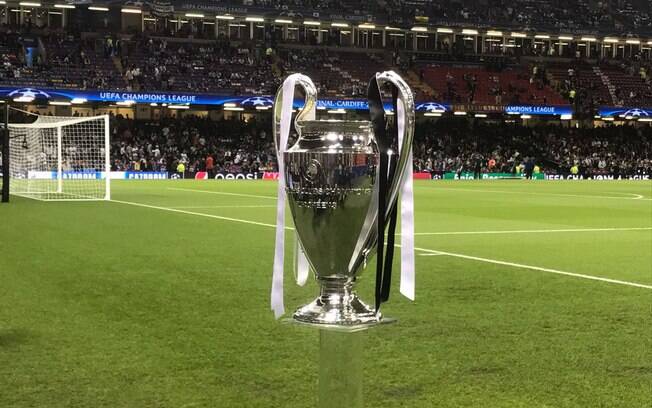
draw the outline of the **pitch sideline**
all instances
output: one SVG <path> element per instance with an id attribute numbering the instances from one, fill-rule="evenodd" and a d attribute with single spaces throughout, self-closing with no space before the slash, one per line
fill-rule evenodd
<path id="1" fill-rule="evenodd" d="M 652 227 L 625 227 L 621 228 L 615 227 L 607 227 L 603 228 L 586 228 L 564 229 L 549 229 L 527 230 L 510 230 L 466 231 L 436 232 L 415 232 L 415 235 L 419 236 L 438 235 L 472 235 L 495 234 L 513 234 L 536 233 L 553 233 L 576 232 L 603 232 L 626 231 L 637 231 L 652 230 Z"/>
<path id="2" fill-rule="evenodd" d="M 487 193 L 510 194 L 526 195 L 547 196 L 569 197 L 574 198 L 599 199 L 614 199 L 634 201 L 652 201 L 652 198 L 646 198 L 636 193 L 636 197 L 626 197 L 604 196 L 592 195 L 574 194 L 552 193 L 521 191 L 512 191 L 502 190 L 484 189 L 466 188 L 444 187 L 437 186 L 435 187 L 415 186 L 415 188 L 431 190 L 441 190 L 458 191 L 474 193 Z M 629 193 L 616 193 L 619 194 L 631 194 Z"/>
<path id="3" fill-rule="evenodd" d="M 593 280 L 617 284 L 642 288 L 647 289 L 652 289 L 652 285 L 648 285 L 625 281 L 582 274 L 535 266 L 486 258 L 448 252 L 415 247 L 415 250 L 430 253 L 445 255 L 465 259 L 500 265 L 524 269 L 529 269 L 549 273 L 575 277 L 584 279 Z M 401 247 L 398 244 L 394 246 Z"/>
<path id="4" fill-rule="evenodd" d="M 221 208 L 225 209 L 234 208 L 276 208 L 276 205 L 219 205 L 215 206 L 175 206 L 169 208 L 178 209 L 210 209 Z"/>
<path id="5" fill-rule="evenodd" d="M 630 200 L 652 201 L 652 198 L 647 198 L 643 195 L 632 193 L 628 193 L 612 192 L 612 194 L 631 195 L 634 197 L 599 196 L 593 195 L 573 194 L 517 191 L 496 190 L 488 189 L 472 189 L 448 187 L 436 187 L 437 190 L 446 190 L 470 192 L 513 194 L 538 195 L 545 196 L 553 196 L 596 199 L 594 198 Z M 251 194 L 235 193 L 213 191 L 197 189 L 183 188 L 168 187 L 168 190 L 182 191 L 211 194 L 225 195 L 257 198 L 270 199 L 276 199 L 276 196 L 255 195 Z M 425 187 L 419 186 L 416 188 L 433 189 L 432 187 Z"/>
<path id="6" fill-rule="evenodd" d="M 132 202 L 117 200 L 111 200 L 111 202 L 141 207 L 146 208 L 155 209 L 163 211 L 173 212 L 182 214 L 191 215 L 215 219 L 226 221 L 238 222 L 248 224 L 275 228 L 276 225 L 254 221 L 240 219 L 196 212 L 182 210 L 173 208 L 157 206 L 147 204 Z M 293 228 L 289 227 L 285 227 L 285 229 L 294 230 Z"/>
<path id="7" fill-rule="evenodd" d="M 615 284 L 652 290 L 652 285 L 648 285 L 637 283 L 570 272 L 553 269 L 486 258 L 478 257 L 462 254 L 416 247 L 415 250 L 425 253 L 443 255 L 464 259 L 518 268 L 532 270 L 584 279 L 605 282 Z M 111 202 L 139 207 L 190 215 L 222 220 L 275 228 L 277 225 L 253 221 L 221 216 L 181 210 L 176 209 L 139 203 L 117 200 L 112 200 Z M 294 228 L 285 226 L 285 230 L 294 230 Z M 401 247 L 397 243 L 395 247 Z"/>
<path id="8" fill-rule="evenodd" d="M 213 191 L 197 189 L 181 188 L 167 187 L 168 190 L 178 191 L 182 191 L 200 193 L 213 194 L 233 196 L 239 196 L 243 197 L 256 198 L 271 199 L 275 200 L 278 198 L 275 196 L 256 195 L 252 194 L 235 193 L 223 192 Z"/>

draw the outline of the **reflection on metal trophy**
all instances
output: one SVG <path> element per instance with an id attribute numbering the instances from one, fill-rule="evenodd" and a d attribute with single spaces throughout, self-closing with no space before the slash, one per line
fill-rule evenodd
<path id="1" fill-rule="evenodd" d="M 274 131 L 279 160 L 279 180 L 285 191 L 300 244 L 320 286 L 320 294 L 313 302 L 298 309 L 292 317 L 299 322 L 324 325 L 351 326 L 376 324 L 382 320 L 378 305 L 388 299 L 396 222 L 398 195 L 409 173 L 411 190 L 412 159 L 411 150 L 414 128 L 414 106 L 413 95 L 407 84 L 393 71 L 376 74 L 370 81 L 369 91 L 370 121 L 314 120 L 314 115 L 317 99 L 316 89 L 309 77 L 299 74 L 291 75 L 277 93 L 274 111 Z M 377 254 L 376 306 L 367 306 L 354 291 L 354 284 L 373 254 Z M 293 145 L 286 149 L 292 108 L 295 85 L 300 85 L 305 93 L 305 104 L 296 116 L 295 127 L 298 137 Z M 394 117 L 393 124 L 386 122 L 386 111 L 381 96 L 385 87 L 392 91 Z M 391 236 L 387 238 L 388 249 L 383 251 L 386 228 Z"/>

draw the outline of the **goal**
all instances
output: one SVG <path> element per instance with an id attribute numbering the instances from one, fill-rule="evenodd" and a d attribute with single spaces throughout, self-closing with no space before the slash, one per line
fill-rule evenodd
<path id="1" fill-rule="evenodd" d="M 71 117 L 39 116 L 34 122 L 27 124 L 9 123 L 10 170 L 10 194 L 41 200 L 110 200 L 110 174 L 109 115 L 91 117 Z"/>

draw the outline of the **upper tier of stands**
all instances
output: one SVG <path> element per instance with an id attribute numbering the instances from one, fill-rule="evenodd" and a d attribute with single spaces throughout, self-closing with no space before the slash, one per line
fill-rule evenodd
<path id="1" fill-rule="evenodd" d="M 468 54 L 437 52 L 432 53 L 351 48 L 315 45 L 285 44 L 268 45 L 261 42 L 232 42 L 222 37 L 219 41 L 139 36 L 87 36 L 82 39 L 69 33 L 57 32 L 29 34 L 32 42 L 39 45 L 30 65 L 23 46 L 24 34 L 0 29 L 0 85 L 88 89 L 202 92 L 218 94 L 273 94 L 284 75 L 293 72 L 305 72 L 319 85 L 320 95 L 339 97 L 361 97 L 366 95 L 368 81 L 375 72 L 391 69 L 398 70 L 408 80 L 418 99 L 452 103 L 495 104 L 549 104 L 581 103 L 582 107 L 602 105 L 631 106 L 652 106 L 652 90 L 649 77 L 652 64 L 637 54 L 629 58 L 586 62 L 580 59 Z"/>
<path id="2" fill-rule="evenodd" d="M 93 41 L 81 41 L 71 36 L 54 34 L 39 37 L 38 44 L 38 50 L 31 64 L 27 62 L 21 46 L 19 35 L 12 33 L 3 33 L 3 40 L 0 47 L 0 56 L 3 62 L 2 70 L 0 70 L 0 83 L 5 85 L 38 87 L 83 89 L 90 88 L 121 89 L 126 85 L 113 61 L 96 48 Z"/>
<path id="3" fill-rule="evenodd" d="M 441 21 L 446 23 L 457 22 L 472 24 L 490 24 L 496 26 L 515 26 L 542 29 L 572 29 L 618 31 L 645 30 L 652 30 L 652 6 L 648 0 L 604 0 L 599 2 L 587 0 L 570 1 L 552 0 L 445 0 L 438 1 L 422 0 L 382 0 L 389 6 L 385 9 L 395 20 L 412 21 L 418 16 L 427 16 L 433 22 Z"/>
<path id="4" fill-rule="evenodd" d="M 588 0 L 567 1 L 557 0 L 376 0 L 369 1 L 351 0 L 293 0 L 289 1 L 267 0 L 255 0 L 243 2 L 242 0 L 223 0 L 222 3 L 237 5 L 247 5 L 306 15 L 304 11 L 314 11 L 326 14 L 361 16 L 373 16 L 379 21 L 386 21 L 390 23 L 413 23 L 416 18 L 427 18 L 431 22 L 478 24 L 511 27 L 525 27 L 541 29 L 571 29 L 620 31 L 624 32 L 645 30 L 652 31 L 652 12 L 649 0 L 603 0 L 599 2 Z"/>
<path id="5" fill-rule="evenodd" d="M 449 66 L 445 65 L 431 66 L 427 65 L 420 68 L 422 78 L 436 91 L 435 99 L 459 103 L 490 104 L 532 104 L 557 105 L 567 103 L 560 95 L 542 81 L 536 80 L 531 81 L 530 75 L 522 68 L 517 66 L 505 68 L 501 71 L 491 71 L 479 66 Z"/>
<path id="6" fill-rule="evenodd" d="M 265 56 L 263 50 L 258 48 L 234 47 L 224 41 L 198 44 L 144 38 L 125 43 L 127 51 L 122 52 L 121 65 L 128 86 L 134 89 L 151 90 L 166 90 L 228 94 L 269 94 L 273 92 L 278 82 L 272 72 L 269 58 Z"/>
<path id="7" fill-rule="evenodd" d="M 591 65 L 585 63 L 561 64 L 553 64 L 547 69 L 551 79 L 556 85 L 556 89 L 567 98 L 571 90 L 585 94 L 584 98 L 594 105 L 635 106 L 652 106 L 652 88 L 648 74 L 652 67 L 639 61 L 632 61 L 628 63 Z"/>
<path id="8" fill-rule="evenodd" d="M 337 96 L 347 96 L 352 97 L 366 95 L 368 82 L 375 73 L 389 69 L 389 67 L 378 54 L 370 54 L 358 52 L 335 51 L 324 49 L 320 50 L 305 48 L 290 48 L 279 51 L 279 60 L 282 73 L 286 74 L 297 72 L 305 73 L 312 78 L 322 95 Z"/>

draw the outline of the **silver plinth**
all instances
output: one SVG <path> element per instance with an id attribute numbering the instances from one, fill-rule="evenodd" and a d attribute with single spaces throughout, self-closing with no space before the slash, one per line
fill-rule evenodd
<path id="1" fill-rule="evenodd" d="M 360 408 L 364 407 L 363 392 L 363 378 L 364 341 L 367 336 L 365 332 L 342 332 L 327 330 L 320 330 L 319 381 L 318 408 L 338 408 L 342 407 L 353 408 Z"/>

